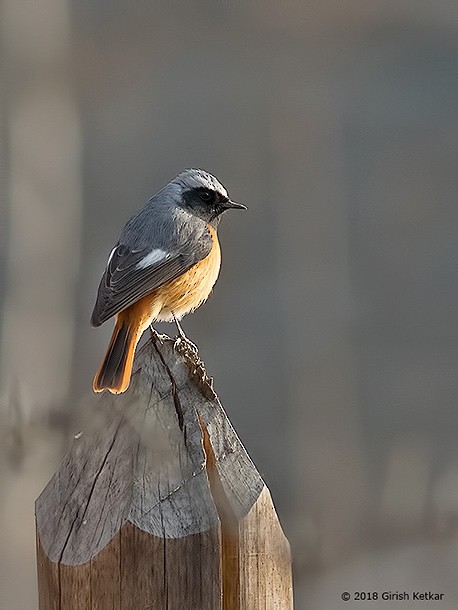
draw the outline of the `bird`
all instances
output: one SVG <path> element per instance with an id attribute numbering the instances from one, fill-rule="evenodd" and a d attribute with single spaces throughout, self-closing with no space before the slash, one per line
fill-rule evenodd
<path id="1" fill-rule="evenodd" d="M 221 251 L 216 230 L 222 216 L 228 209 L 247 209 L 244 205 L 231 200 L 225 187 L 213 175 L 202 169 L 187 169 L 179 174 L 148 201 L 145 206 L 130 218 L 124 227 L 118 241 L 111 251 L 99 285 L 91 320 L 92 327 L 98 327 L 115 315 L 115 326 L 104 358 L 93 380 L 93 391 L 100 392 L 107 390 L 114 394 L 124 393 L 129 388 L 136 347 L 144 331 L 156 321 L 176 322 L 180 337 L 187 340 L 179 321 L 207 300 L 219 275 L 221 263 Z"/>

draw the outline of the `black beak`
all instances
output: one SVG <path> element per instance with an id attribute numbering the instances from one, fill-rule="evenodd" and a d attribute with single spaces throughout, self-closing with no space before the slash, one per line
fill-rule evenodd
<path id="1" fill-rule="evenodd" d="M 241 209 L 246 210 L 247 208 L 246 206 L 240 203 L 235 202 L 230 200 L 229 200 L 225 202 L 224 201 L 223 205 L 225 209 Z"/>

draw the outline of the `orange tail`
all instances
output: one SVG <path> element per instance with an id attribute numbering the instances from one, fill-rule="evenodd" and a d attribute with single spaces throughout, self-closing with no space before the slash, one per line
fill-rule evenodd
<path id="1" fill-rule="evenodd" d="M 93 380 L 93 391 L 100 392 L 107 388 L 112 394 L 118 394 L 124 392 L 129 387 L 135 350 L 139 337 L 139 329 L 137 325 L 133 325 L 128 318 L 121 315 L 118 315 L 113 333 L 104 359 Z"/>

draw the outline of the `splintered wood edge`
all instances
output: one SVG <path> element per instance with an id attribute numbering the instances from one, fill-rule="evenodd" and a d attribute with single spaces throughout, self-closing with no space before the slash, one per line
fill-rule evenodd
<path id="1" fill-rule="evenodd" d="M 215 465 L 229 503 L 236 517 L 240 519 L 246 515 L 260 494 L 265 484 L 228 418 L 213 388 L 212 379 L 207 375 L 204 364 L 195 353 L 188 351 L 181 355 L 176 353 L 175 342 L 167 337 L 160 336 L 160 343 L 161 355 L 164 362 L 178 386 L 178 398 L 184 397 L 195 409 L 194 417 L 199 421 L 200 425 L 205 424 L 208 434 L 210 444 L 215 457 Z"/>
<path id="2" fill-rule="evenodd" d="M 293 592 L 290 545 L 282 529 L 268 488 L 264 486 L 252 507 L 244 517 L 238 518 L 226 495 L 220 476 L 208 431 L 203 420 L 199 417 L 204 439 L 204 446 L 207 456 L 207 469 L 210 485 L 221 522 L 221 550 L 223 603 L 222 610 L 265 610 L 266 607 L 279 610 L 293 610 Z"/>

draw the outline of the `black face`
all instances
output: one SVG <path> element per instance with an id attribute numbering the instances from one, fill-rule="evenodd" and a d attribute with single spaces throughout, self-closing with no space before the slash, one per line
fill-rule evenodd
<path id="1" fill-rule="evenodd" d="M 207 222 L 212 222 L 220 216 L 227 208 L 224 204 L 229 201 L 228 197 L 216 191 L 202 187 L 198 187 L 188 190 L 183 193 L 184 205 L 191 210 L 193 214 L 201 218 Z"/>

